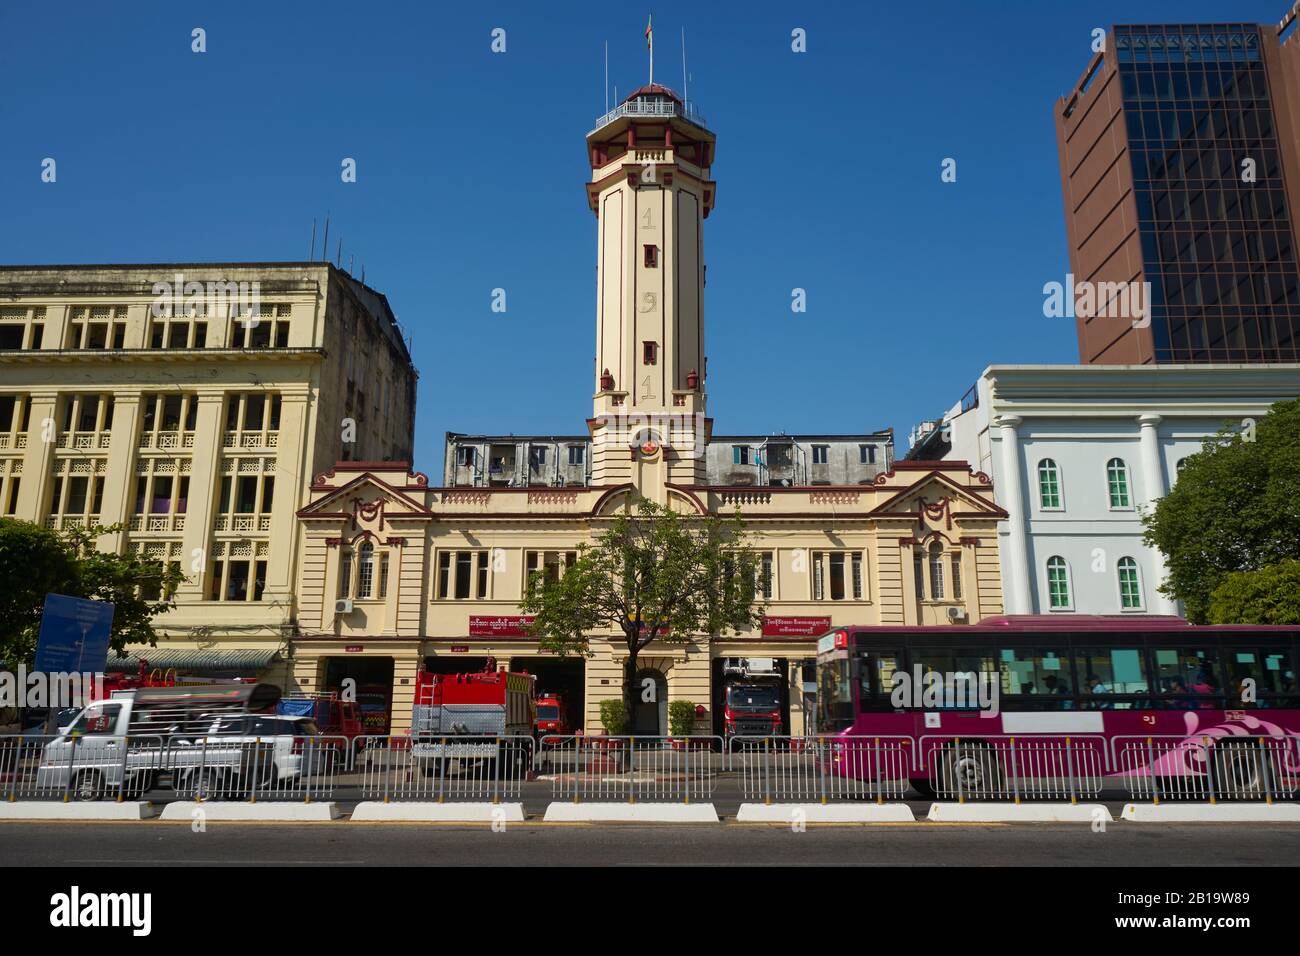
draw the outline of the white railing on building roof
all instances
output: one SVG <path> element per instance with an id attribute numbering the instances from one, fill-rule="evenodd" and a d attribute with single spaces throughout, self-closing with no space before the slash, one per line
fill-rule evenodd
<path id="1" fill-rule="evenodd" d="M 638 98 L 621 104 L 597 119 L 595 129 L 599 129 L 623 116 L 654 117 L 681 117 L 702 127 L 706 127 L 706 120 L 692 105 L 679 103 L 665 97 L 652 99 Z"/>

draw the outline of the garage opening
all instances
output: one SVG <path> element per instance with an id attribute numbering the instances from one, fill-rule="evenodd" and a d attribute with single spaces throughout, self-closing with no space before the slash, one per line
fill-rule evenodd
<path id="1" fill-rule="evenodd" d="M 744 675 L 736 672 L 740 661 L 750 662 L 749 668 L 752 672 L 761 673 L 771 668 L 779 678 L 779 703 L 781 719 L 781 735 L 789 735 L 791 731 L 789 682 L 790 660 L 782 658 L 714 658 L 711 663 L 711 694 L 713 726 L 713 735 L 725 736 L 725 713 L 727 683 L 745 680 Z"/>
<path id="2" fill-rule="evenodd" d="M 343 693 L 345 689 L 344 681 L 351 680 L 362 715 L 366 735 L 388 735 L 391 725 L 394 661 L 393 657 L 375 656 L 326 657 L 323 690 Z"/>
<path id="3" fill-rule="evenodd" d="M 539 697 L 545 694 L 558 694 L 562 698 L 570 725 L 576 730 L 584 729 L 585 703 L 585 659 L 547 657 L 515 657 L 510 659 L 510 668 L 512 672 L 526 671 L 537 676 L 537 692 Z"/>

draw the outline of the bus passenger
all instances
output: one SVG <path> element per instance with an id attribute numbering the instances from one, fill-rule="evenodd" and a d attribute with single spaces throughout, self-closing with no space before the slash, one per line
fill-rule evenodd
<path id="1" fill-rule="evenodd" d="M 1048 674 L 1043 680 L 1046 693 L 1055 696 L 1061 696 L 1068 695 L 1068 688 L 1054 674 Z M 1062 702 L 1062 709 L 1072 709 L 1072 701 L 1067 700 Z"/>
<path id="2" fill-rule="evenodd" d="M 1168 709 L 1183 709 L 1187 707 L 1188 703 L 1186 696 L 1188 692 L 1182 677 L 1173 677 L 1168 680 L 1167 693 L 1171 697 L 1165 701 Z"/>
<path id="3" fill-rule="evenodd" d="M 1214 685 L 1213 678 L 1203 670 L 1199 671 L 1190 689 L 1193 694 L 1204 696 L 1211 696 L 1217 694 L 1217 689 Z M 1214 703 L 1207 700 L 1196 702 L 1196 709 L 1213 709 Z"/>
<path id="4" fill-rule="evenodd" d="M 1088 693 L 1095 696 L 1104 695 L 1108 695 L 1112 693 L 1111 688 L 1106 684 L 1095 674 L 1088 674 L 1085 680 L 1085 685 L 1088 689 Z M 1092 709 L 1111 709 L 1114 704 L 1099 701 L 1092 704 Z"/>

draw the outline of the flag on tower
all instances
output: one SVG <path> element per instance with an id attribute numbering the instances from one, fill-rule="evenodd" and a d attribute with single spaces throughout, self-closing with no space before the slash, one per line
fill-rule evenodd
<path id="1" fill-rule="evenodd" d="M 653 47 L 652 24 L 652 13 L 648 17 L 647 27 L 645 32 L 649 53 L 649 83 L 653 86 Z"/>

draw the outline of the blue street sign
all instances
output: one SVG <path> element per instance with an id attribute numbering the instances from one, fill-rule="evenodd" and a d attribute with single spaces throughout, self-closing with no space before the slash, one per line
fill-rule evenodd
<path id="1" fill-rule="evenodd" d="M 47 593 L 39 634 L 34 670 L 48 673 L 103 672 L 106 665 L 115 606 L 111 603 Z"/>

